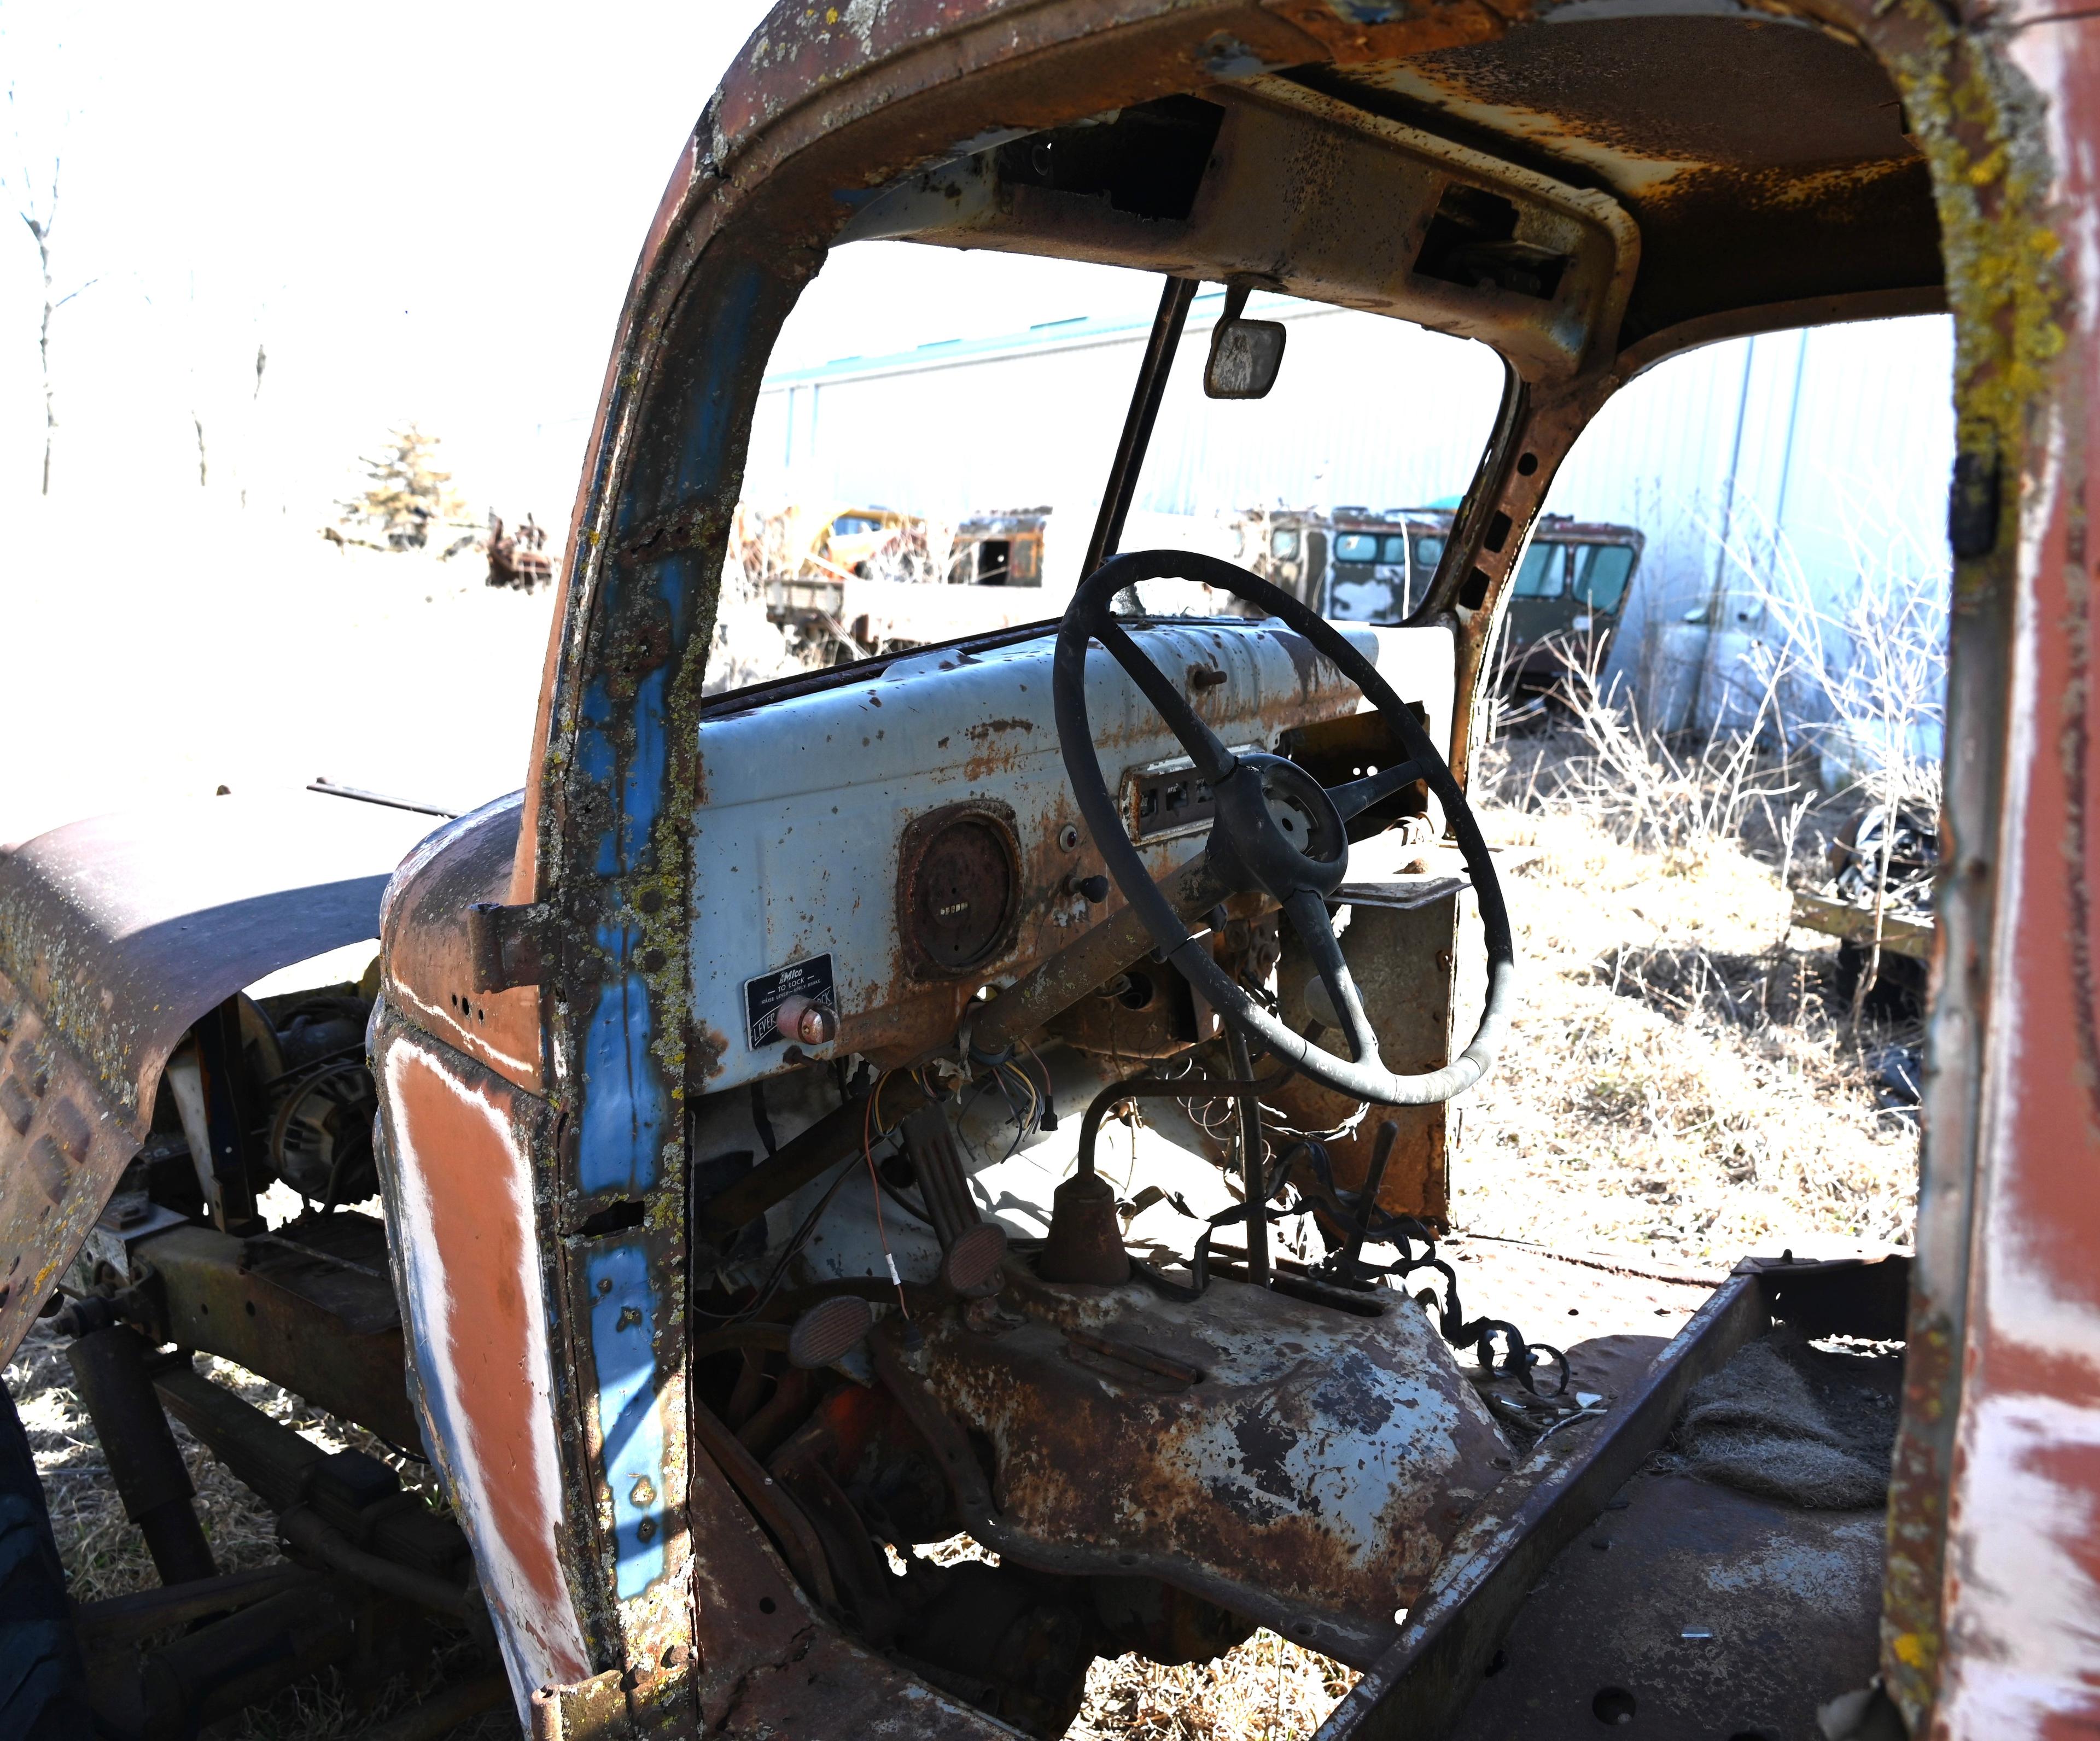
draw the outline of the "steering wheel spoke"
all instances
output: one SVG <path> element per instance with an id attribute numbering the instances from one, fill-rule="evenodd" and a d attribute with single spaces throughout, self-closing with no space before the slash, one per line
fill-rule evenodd
<path id="1" fill-rule="evenodd" d="M 1412 759 L 1382 769 L 1374 774 L 1326 788 L 1327 793 L 1342 818 L 1347 822 L 1390 796 L 1423 779 L 1424 771 L 1418 762 Z"/>
<path id="2" fill-rule="evenodd" d="M 1291 895 L 1282 909 L 1311 959 L 1354 1062 L 1382 1069 L 1376 1037 L 1333 928 L 1324 898 L 1316 891 L 1304 890 Z"/>
<path id="3" fill-rule="evenodd" d="M 1233 773 L 1237 759 L 1176 687 L 1117 623 L 1109 619 L 1096 626 L 1094 634 L 1144 694 L 1189 754 L 1199 777 L 1215 788 Z"/>

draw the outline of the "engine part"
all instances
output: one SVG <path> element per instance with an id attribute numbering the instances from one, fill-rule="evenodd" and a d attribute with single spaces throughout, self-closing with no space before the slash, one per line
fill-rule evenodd
<path id="1" fill-rule="evenodd" d="M 371 1138 L 377 1102 L 370 1074 L 360 1057 L 337 1061 L 303 1073 L 280 1089 L 269 1127 L 268 1153 L 272 1169 L 303 1197 L 331 1209 L 341 1203 L 360 1201 L 377 1192 L 377 1179 Z"/>

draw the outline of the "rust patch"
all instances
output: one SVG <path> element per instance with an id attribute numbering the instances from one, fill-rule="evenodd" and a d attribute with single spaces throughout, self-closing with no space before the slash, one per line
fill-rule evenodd
<path id="1" fill-rule="evenodd" d="M 1418 1594 L 1465 1518 L 1501 1479 L 1493 1461 L 1508 1448 L 1418 1307 L 1401 1300 L 1381 1320 L 1354 1319 L 1259 1289 L 1221 1281 L 1194 1303 L 1165 1302 L 1144 1288 L 1053 1288 L 1008 1270 L 1030 1321 L 992 1340 L 948 1321 L 929 1331 L 927 1382 L 950 1410 L 990 1439 L 998 1454 L 995 1496 L 1012 1550 L 1028 1563 L 1033 1543 L 1045 1569 L 1079 1570 L 1074 1554 L 1157 1576 L 1361 1666 L 1396 1636 L 1393 1612 Z M 1103 1359 L 1102 1348 L 1140 1350 L 1139 1358 Z"/>

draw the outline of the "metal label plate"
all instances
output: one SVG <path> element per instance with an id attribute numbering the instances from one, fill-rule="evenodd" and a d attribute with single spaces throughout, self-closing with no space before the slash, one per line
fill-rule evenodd
<path id="1" fill-rule="evenodd" d="M 745 981 L 743 992 L 749 1047 L 754 1051 L 780 1042 L 776 1018 L 778 1010 L 788 997 L 799 995 L 836 1011 L 832 954 L 827 953 Z"/>

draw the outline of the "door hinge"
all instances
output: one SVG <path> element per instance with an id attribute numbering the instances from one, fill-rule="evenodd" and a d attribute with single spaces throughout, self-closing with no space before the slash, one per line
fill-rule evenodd
<path id="1" fill-rule="evenodd" d="M 511 906 L 479 901 L 468 908 L 468 933 L 473 989 L 478 992 L 496 992 L 540 983 L 545 959 L 544 941 L 549 910 L 542 906 Z"/>

